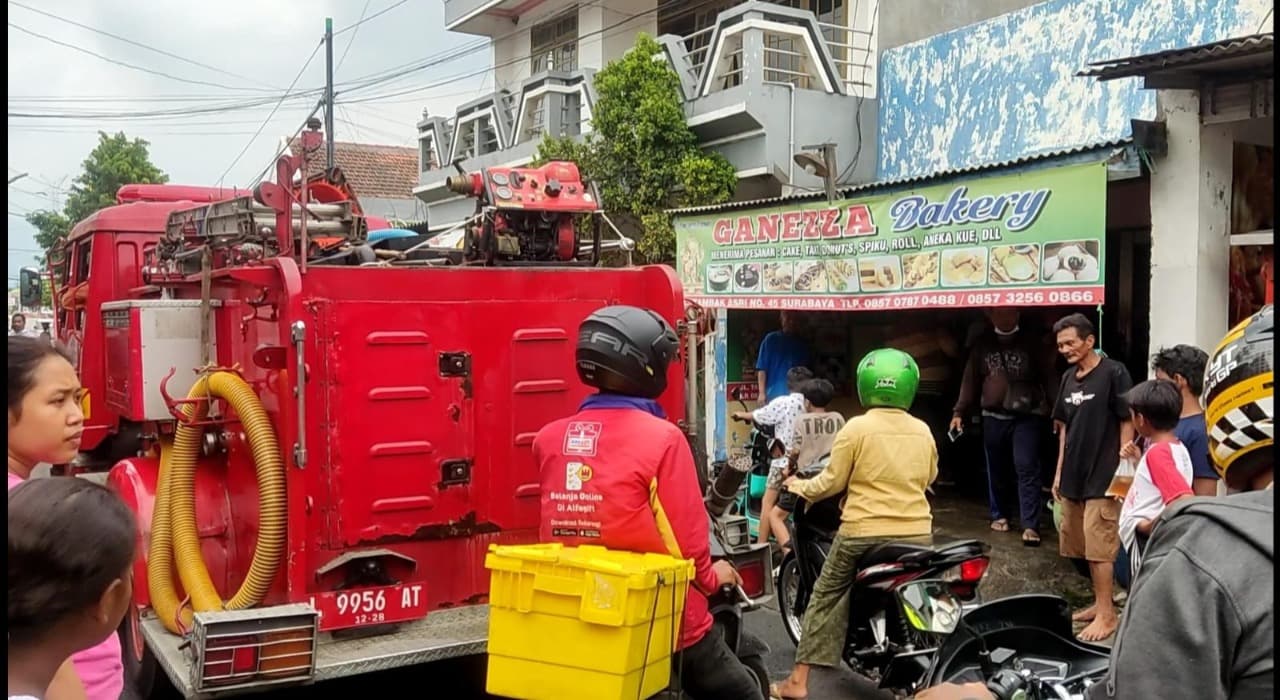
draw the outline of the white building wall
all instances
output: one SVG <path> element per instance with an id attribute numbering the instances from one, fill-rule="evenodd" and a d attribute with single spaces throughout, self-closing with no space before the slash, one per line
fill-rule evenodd
<path id="1" fill-rule="evenodd" d="M 494 81 L 497 89 L 505 89 L 515 92 L 522 81 L 530 77 L 530 30 L 522 21 L 521 27 L 514 30 L 514 34 L 502 38 L 493 43 L 494 57 Z"/>
<path id="2" fill-rule="evenodd" d="M 657 32 L 657 12 L 658 0 L 602 0 L 599 10 L 602 17 L 602 26 L 613 27 L 598 38 L 601 45 L 600 64 L 590 66 L 599 69 L 610 61 L 620 57 L 633 47 L 637 33 L 644 32 L 656 38 Z M 640 13 L 648 13 L 637 17 Z"/>
<path id="3" fill-rule="evenodd" d="M 495 86 L 515 92 L 523 81 L 531 77 L 531 44 L 530 31 L 532 27 L 577 5 L 578 9 L 579 67 L 598 69 L 623 54 L 633 46 L 636 35 L 640 30 L 656 36 L 657 26 L 657 0 L 598 0 L 588 3 L 579 3 L 563 0 L 556 2 L 545 2 L 520 17 L 509 32 L 499 36 L 494 42 Z"/>
<path id="4" fill-rule="evenodd" d="M 1160 91 L 1157 101 L 1159 113 L 1168 126 L 1168 156 L 1156 160 L 1151 174 L 1151 273 L 1150 344 L 1151 350 L 1187 342 L 1210 351 L 1228 331 L 1229 247 L 1233 136 L 1230 124 L 1202 125 L 1200 118 L 1200 97 L 1197 91 Z"/>

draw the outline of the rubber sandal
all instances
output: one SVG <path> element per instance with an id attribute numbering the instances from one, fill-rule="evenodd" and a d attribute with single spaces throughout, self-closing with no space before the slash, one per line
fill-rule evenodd
<path id="1" fill-rule="evenodd" d="M 1033 531 L 1024 531 L 1022 538 L 1022 544 L 1026 547 L 1039 547 L 1041 544 L 1041 539 L 1038 533 Z"/>
<path id="2" fill-rule="evenodd" d="M 990 530 L 997 532 L 1009 532 L 1009 523 L 1007 519 L 1002 518 L 992 521 L 990 524 Z"/>

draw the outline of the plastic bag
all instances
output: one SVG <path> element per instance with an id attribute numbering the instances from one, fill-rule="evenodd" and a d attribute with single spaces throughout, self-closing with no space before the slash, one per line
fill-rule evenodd
<path id="1" fill-rule="evenodd" d="M 1136 473 L 1138 462 L 1130 458 L 1125 458 L 1120 460 L 1115 473 L 1106 491 L 1106 496 L 1115 498 L 1122 501 L 1126 498 Z"/>

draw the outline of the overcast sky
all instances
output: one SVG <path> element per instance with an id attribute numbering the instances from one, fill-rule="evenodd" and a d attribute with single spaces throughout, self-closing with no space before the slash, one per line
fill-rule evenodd
<path id="1" fill-rule="evenodd" d="M 268 122 L 267 117 L 323 36 L 325 16 L 333 17 L 335 32 L 370 18 L 335 37 L 335 64 L 347 52 L 334 77 L 337 84 L 387 75 L 390 71 L 437 59 L 394 80 L 338 95 L 337 140 L 413 146 L 416 123 L 425 107 L 438 114 L 451 114 L 455 106 L 492 85 L 490 50 L 483 48 L 458 58 L 457 51 L 478 44 L 482 37 L 444 32 L 442 0 L 225 0 L 218 2 L 131 0 L 11 0 L 8 4 L 8 177 L 30 173 L 8 187 L 8 286 L 15 286 L 19 267 L 35 262 L 34 230 L 20 215 L 41 208 L 60 209 L 67 190 L 96 142 L 98 129 L 149 140 L 152 161 L 177 184 L 212 185 L 226 172 L 226 185 L 246 185 L 269 164 L 282 137 L 292 134 L 317 101 L 312 94 L 286 100 Z M 119 113 L 204 109 L 257 99 L 264 105 L 216 113 L 121 118 Z M 324 52 L 322 48 L 303 72 L 295 90 L 320 88 L 324 80 Z M 15 117 L 15 113 L 79 115 L 76 119 Z M 202 67 L 128 43 L 134 42 L 208 66 Z M 233 167 L 232 162 L 247 144 L 249 148 Z"/>

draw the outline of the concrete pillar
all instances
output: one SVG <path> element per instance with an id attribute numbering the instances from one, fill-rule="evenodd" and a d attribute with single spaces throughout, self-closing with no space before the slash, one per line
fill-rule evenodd
<path id="1" fill-rule="evenodd" d="M 707 454 L 711 460 L 726 460 L 728 456 L 727 431 L 728 408 L 726 398 L 727 386 L 727 346 L 728 324 L 727 311 L 723 309 L 710 310 L 715 316 L 715 331 L 705 339 L 705 359 L 703 425 Z"/>
<path id="2" fill-rule="evenodd" d="M 582 37 L 579 41 L 578 67 L 585 67 L 602 68 L 607 62 L 608 58 L 605 54 L 605 46 L 603 34 L 606 26 L 605 9 L 598 4 L 586 4 L 578 9 L 578 36 Z"/>
<path id="3" fill-rule="evenodd" d="M 1168 156 L 1156 160 L 1152 168 L 1150 194 L 1152 236 L 1150 314 L 1150 345 L 1152 350 L 1181 343 L 1192 343 L 1210 352 L 1227 330 L 1230 214 L 1232 167 L 1232 138 L 1229 129 L 1221 125 L 1202 126 L 1200 120 L 1200 95 L 1194 91 L 1161 91 L 1157 97 L 1158 111 L 1168 128 Z"/>

